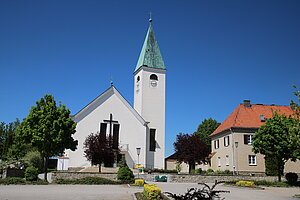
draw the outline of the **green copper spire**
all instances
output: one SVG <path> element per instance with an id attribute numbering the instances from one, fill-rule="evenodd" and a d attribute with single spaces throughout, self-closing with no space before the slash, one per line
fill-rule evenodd
<path id="1" fill-rule="evenodd" d="M 150 21 L 150 26 L 149 26 L 147 34 L 141 51 L 138 62 L 136 66 L 135 71 L 137 71 L 140 67 L 145 66 L 152 68 L 159 69 L 166 69 L 165 65 L 160 52 L 158 44 L 156 40 L 152 26 L 152 20 L 150 15 L 149 23 Z"/>

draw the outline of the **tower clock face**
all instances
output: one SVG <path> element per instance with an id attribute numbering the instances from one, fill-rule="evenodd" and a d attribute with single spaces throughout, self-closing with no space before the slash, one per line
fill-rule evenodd
<path id="1" fill-rule="evenodd" d="M 157 85 L 157 81 L 155 80 L 151 80 L 150 84 L 152 87 L 156 87 Z"/>

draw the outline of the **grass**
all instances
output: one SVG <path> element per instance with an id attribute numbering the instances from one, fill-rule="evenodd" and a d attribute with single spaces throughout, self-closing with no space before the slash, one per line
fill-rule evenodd
<path id="1" fill-rule="evenodd" d="M 49 183 L 43 180 L 39 179 L 36 181 L 27 181 L 23 178 L 17 177 L 9 177 L 11 178 L 0 179 L 0 185 L 46 185 Z"/>

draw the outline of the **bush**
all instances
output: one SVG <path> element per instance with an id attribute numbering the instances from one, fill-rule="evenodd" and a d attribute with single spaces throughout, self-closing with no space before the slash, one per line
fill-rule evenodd
<path id="1" fill-rule="evenodd" d="M 224 170 L 226 171 L 219 171 L 213 172 L 213 174 L 220 175 L 229 175 L 233 173 L 229 170 Z"/>
<path id="2" fill-rule="evenodd" d="M 171 170 L 157 169 L 150 169 L 146 168 L 145 167 L 144 172 L 149 172 L 154 173 L 152 172 L 156 173 L 154 172 L 159 173 L 176 173 L 177 175 L 178 171 L 176 170 Z"/>
<path id="3" fill-rule="evenodd" d="M 160 199 L 161 191 L 160 187 L 159 189 L 155 184 L 146 184 L 144 185 L 144 189 L 143 193 L 145 197 L 149 200 L 158 199 Z"/>
<path id="4" fill-rule="evenodd" d="M 0 179 L 0 184 L 6 185 L 15 184 L 15 185 L 18 184 L 25 184 L 25 180 L 23 178 L 17 177 L 9 177 L 11 178 Z"/>
<path id="5" fill-rule="evenodd" d="M 290 187 L 290 185 L 284 182 L 274 182 L 263 180 L 259 181 L 253 181 L 256 186 L 265 186 L 280 187 Z M 236 185 L 236 182 L 239 182 L 237 181 L 226 181 L 225 184 L 234 185 Z"/>
<path id="6" fill-rule="evenodd" d="M 126 162 L 125 156 L 124 158 L 123 156 L 119 162 L 118 162 L 117 166 L 119 167 L 123 167 L 128 166 Z"/>
<path id="7" fill-rule="evenodd" d="M 38 151 L 32 151 L 28 152 L 24 157 L 23 160 L 27 167 L 28 166 L 32 166 L 38 169 L 38 172 L 43 172 L 43 165 L 44 167 L 43 159 Z"/>
<path id="8" fill-rule="evenodd" d="M 25 179 L 28 181 L 36 181 L 38 178 L 38 168 L 36 168 L 32 166 L 28 167 L 27 167 L 25 171 Z"/>
<path id="9" fill-rule="evenodd" d="M 140 186 L 140 187 L 144 185 L 145 183 L 146 182 L 142 179 L 135 179 L 135 181 L 133 185 L 136 186 Z"/>
<path id="10" fill-rule="evenodd" d="M 285 177 L 288 183 L 291 184 L 296 184 L 298 179 L 298 175 L 295 173 L 290 172 L 286 174 Z"/>
<path id="11" fill-rule="evenodd" d="M 236 182 L 237 187 L 238 186 L 245 187 L 255 187 L 256 186 L 253 181 L 240 181 Z"/>
<path id="12" fill-rule="evenodd" d="M 134 181 L 134 177 L 133 172 L 128 168 L 130 167 L 127 166 L 123 167 L 119 168 L 119 169 L 117 173 L 117 179 L 123 182 L 128 183 L 132 183 Z"/>
<path id="13" fill-rule="evenodd" d="M 111 180 L 99 177 L 84 177 L 86 178 L 78 179 L 59 179 L 54 181 L 54 183 L 59 184 L 80 184 L 93 185 L 97 185 L 114 184 L 118 184 L 120 183 L 112 180 Z"/>
<path id="14" fill-rule="evenodd" d="M 207 169 L 206 172 L 207 174 L 211 174 L 215 172 L 214 171 L 213 169 Z"/>

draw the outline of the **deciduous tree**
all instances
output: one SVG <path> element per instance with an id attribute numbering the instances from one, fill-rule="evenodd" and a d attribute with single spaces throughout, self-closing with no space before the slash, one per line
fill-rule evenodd
<path id="1" fill-rule="evenodd" d="M 291 128 L 291 135 L 290 140 L 293 144 L 294 147 L 295 145 L 294 157 L 300 159 L 300 104 L 300 92 L 295 85 L 293 86 L 295 89 L 294 94 L 296 97 L 296 101 L 291 100 L 291 104 L 294 111 L 294 117 L 297 121 L 299 123 L 296 123 L 294 127 Z"/>
<path id="2" fill-rule="evenodd" d="M 76 132 L 76 124 L 71 118 L 69 109 L 67 109 L 65 105 L 59 104 L 58 107 L 52 95 L 47 94 L 42 98 L 36 102 L 36 106 L 32 106 L 28 115 L 23 121 L 18 131 L 18 137 L 26 143 L 29 143 L 41 153 L 41 155 L 44 159 L 44 166 L 45 180 L 47 180 L 47 175 L 48 163 L 49 157 L 64 153 L 65 149 L 76 150 L 78 141 L 73 139 L 72 135 Z"/>
<path id="3" fill-rule="evenodd" d="M 85 149 L 84 153 L 87 160 L 91 161 L 92 165 L 99 165 L 99 172 L 101 172 L 101 164 L 104 163 L 113 163 L 119 151 L 118 149 L 113 149 L 113 146 L 112 137 L 110 137 L 99 133 L 95 134 L 91 133 L 92 134 L 88 135 L 84 143 L 84 147 Z"/>
<path id="4" fill-rule="evenodd" d="M 175 141 L 174 146 L 176 157 L 180 162 L 182 161 L 189 164 L 189 172 L 190 172 L 195 169 L 195 166 L 197 162 L 199 164 L 207 162 L 207 159 L 206 159 L 210 152 L 210 150 L 208 146 L 205 142 L 201 140 L 199 136 L 194 134 L 188 135 L 190 134 L 183 134 L 181 133 L 177 135 L 176 143 Z"/>
<path id="5" fill-rule="evenodd" d="M 195 132 L 194 133 L 194 134 L 199 135 L 201 140 L 205 142 L 209 147 L 211 150 L 211 138 L 208 136 L 212 133 L 217 129 L 220 124 L 220 123 L 215 120 L 211 118 L 207 118 L 209 119 L 204 119 L 198 127 L 197 131 Z"/>
<path id="6" fill-rule="evenodd" d="M 295 159 L 294 152 L 296 150 L 293 144 L 290 139 L 291 135 L 291 128 L 294 127 L 297 122 L 298 121 L 294 118 L 279 114 L 276 112 L 274 112 L 272 117 L 267 120 L 266 124 L 260 127 L 258 131 L 253 138 L 253 151 L 256 153 L 261 153 L 267 157 L 272 158 L 277 160 L 277 169 L 278 181 L 281 181 L 281 174 L 284 168 L 285 163 L 290 159 Z"/>
<path id="7" fill-rule="evenodd" d="M 0 158 L 1 160 L 5 160 L 9 159 L 10 151 L 14 143 L 16 132 L 17 127 L 21 124 L 20 123 L 19 119 L 15 119 L 17 120 L 8 124 L 6 124 L 3 122 L 0 123 Z"/>

